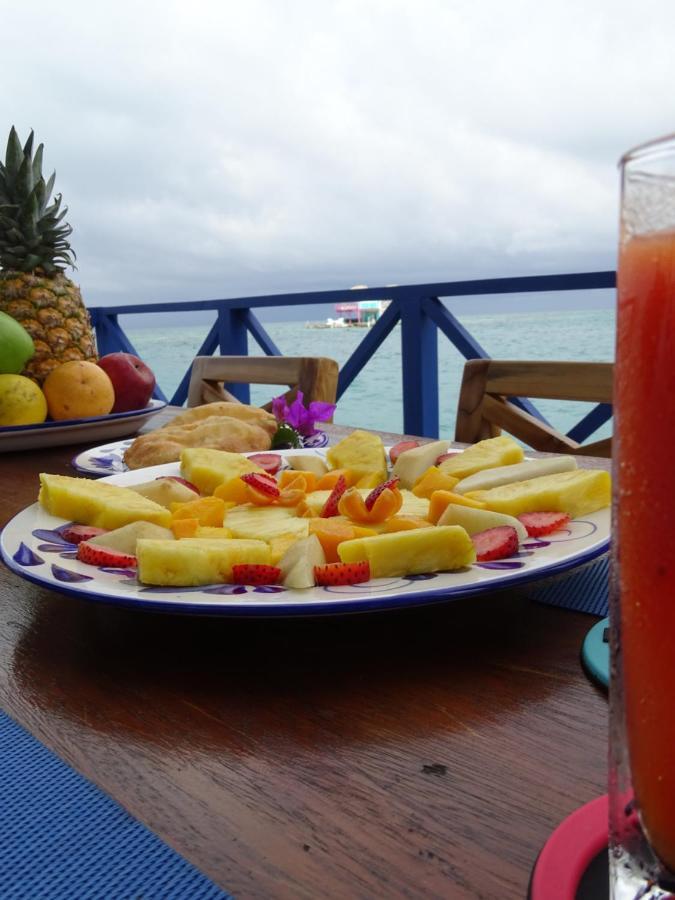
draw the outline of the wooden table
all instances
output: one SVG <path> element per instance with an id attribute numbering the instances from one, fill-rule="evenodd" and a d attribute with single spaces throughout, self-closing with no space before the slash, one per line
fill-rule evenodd
<path id="1" fill-rule="evenodd" d="M 580 645 L 594 618 L 537 604 L 522 589 L 412 610 L 309 620 L 239 620 L 192 618 L 98 606 L 36 587 L 0 566 L 0 705 L 23 726 L 237 898 L 524 898 L 536 855 L 554 827 L 573 809 L 606 791 L 607 698 L 587 681 L 579 662 Z M 70 473 L 74 446 L 0 455 L 1 524 L 36 499 L 38 472 Z M 333 438 L 346 431 L 332 426 Z"/>

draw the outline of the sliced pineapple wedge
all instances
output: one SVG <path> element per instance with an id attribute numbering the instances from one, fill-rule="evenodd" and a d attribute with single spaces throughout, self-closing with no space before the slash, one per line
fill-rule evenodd
<path id="1" fill-rule="evenodd" d="M 211 495 L 218 486 L 223 483 L 244 474 L 263 471 L 260 467 L 242 454 L 204 448 L 185 448 L 181 453 L 181 474 L 196 486 L 202 494 Z"/>
<path id="2" fill-rule="evenodd" d="M 524 481 L 507 484 L 487 490 L 467 493 L 465 496 L 484 502 L 488 509 L 514 516 L 529 512 L 544 511 L 562 512 L 568 514 L 572 519 L 584 516 L 610 505 L 611 499 L 611 476 L 606 470 L 596 470 L 576 469 L 570 471 L 543 476 Z"/>
<path id="3" fill-rule="evenodd" d="M 577 461 L 572 455 L 536 459 L 482 470 L 459 481 L 453 489 L 456 493 L 463 494 L 471 491 L 488 490 L 508 483 L 528 480 L 533 478 L 565 471 L 570 471 L 577 468 Z"/>
<path id="4" fill-rule="evenodd" d="M 270 564 L 271 555 L 269 545 L 263 541 L 208 539 L 193 539 L 174 541 L 139 539 L 137 544 L 138 580 L 144 584 L 182 587 L 231 582 L 233 564 Z"/>
<path id="5" fill-rule="evenodd" d="M 376 485 L 387 479 L 387 468 L 386 457 L 383 443 L 380 437 L 371 433 L 360 430 L 356 430 L 326 451 L 326 458 L 331 468 L 349 469 L 353 472 L 355 481 L 372 476 Z"/>
<path id="6" fill-rule="evenodd" d="M 442 472 L 457 478 L 462 479 L 484 469 L 519 463 L 524 460 L 524 449 L 508 436 L 501 436 L 484 440 L 470 446 L 462 452 L 454 455 L 441 463 L 439 467 Z"/>
<path id="7" fill-rule="evenodd" d="M 89 479 L 41 473 L 40 478 L 40 489 L 37 501 L 52 515 L 83 524 L 110 530 L 116 529 L 135 521 L 146 521 L 168 528 L 172 517 L 167 509 L 129 488 Z"/>
<path id="8" fill-rule="evenodd" d="M 232 508 L 226 512 L 223 523 L 232 533 L 235 538 L 246 539 L 255 539 L 267 541 L 285 534 L 293 534 L 298 538 L 307 536 L 309 531 L 309 519 L 297 517 L 296 513 L 294 508 L 275 506 L 259 507 L 252 504 L 244 504 Z"/>
<path id="9" fill-rule="evenodd" d="M 472 564 L 476 558 L 475 550 L 471 539 L 463 527 L 450 525 L 438 527 L 408 530 L 345 541 L 339 544 L 338 551 L 341 561 L 351 563 L 366 560 L 370 563 L 371 577 L 389 577 L 457 570 Z"/>

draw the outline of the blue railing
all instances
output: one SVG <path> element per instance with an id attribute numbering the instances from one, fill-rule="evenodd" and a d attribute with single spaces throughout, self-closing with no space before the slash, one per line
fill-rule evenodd
<path id="1" fill-rule="evenodd" d="M 612 271 L 585 273 L 518 277 L 364 289 L 358 291 L 358 300 L 387 298 L 391 302 L 339 371 L 338 399 L 342 396 L 400 321 L 402 367 L 403 427 L 406 433 L 437 437 L 439 429 L 438 331 L 442 333 L 466 359 L 490 356 L 441 300 L 469 296 L 608 289 L 615 288 L 616 274 Z M 214 311 L 215 320 L 196 355 L 247 355 L 249 333 L 265 355 L 283 355 L 256 316 L 253 309 L 353 302 L 355 298 L 353 290 L 339 290 L 198 301 L 170 302 L 91 308 L 100 355 L 121 350 L 137 353 L 119 323 L 119 316 L 152 313 Z M 568 433 L 575 440 L 581 443 L 611 418 L 611 407 L 600 403 Z M 170 402 L 180 406 L 186 401 L 190 372 L 188 368 Z M 248 385 L 231 385 L 228 389 L 243 402 L 251 402 Z M 519 405 L 544 421 L 542 414 L 526 399 Z M 155 396 L 166 399 L 159 387 Z"/>

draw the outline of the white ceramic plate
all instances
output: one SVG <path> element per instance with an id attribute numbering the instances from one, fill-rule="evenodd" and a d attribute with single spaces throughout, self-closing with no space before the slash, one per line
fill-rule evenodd
<path id="1" fill-rule="evenodd" d="M 77 471 L 83 474 L 99 476 L 105 476 L 129 471 L 124 461 L 124 453 L 133 441 L 129 440 L 126 441 L 118 441 L 85 450 L 75 456 L 71 462 L 71 466 Z M 328 443 L 328 437 L 325 432 L 317 431 L 315 435 L 303 439 L 305 448 L 316 448 L 325 447 Z"/>
<path id="2" fill-rule="evenodd" d="M 48 421 L 40 424 L 32 425 L 0 427 L 0 452 L 6 452 L 105 440 L 134 434 L 154 415 L 168 404 L 164 401 L 151 399 L 149 405 L 142 409 L 89 418 L 58 421 Z"/>
<path id="3" fill-rule="evenodd" d="M 572 522 L 569 527 L 542 539 L 530 539 L 522 545 L 517 555 L 499 562 L 479 563 L 458 572 L 370 580 L 367 584 L 344 587 L 318 587 L 302 591 L 273 586 L 216 585 L 183 589 L 142 586 L 137 581 L 134 570 L 96 568 L 76 561 L 74 547 L 63 540 L 59 530 L 66 522 L 48 514 L 36 503 L 14 517 L 0 534 L 0 553 L 7 566 L 22 577 L 46 587 L 84 599 L 130 607 L 182 613 L 236 616 L 287 616 L 329 614 L 401 608 L 451 600 L 525 583 L 570 569 L 594 558 L 607 550 L 610 536 L 610 512 L 608 508 Z M 160 475 L 179 474 L 179 464 L 173 463 L 110 476 L 106 480 L 114 484 L 127 485 L 149 480 Z M 324 455 L 322 450 L 291 451 Z"/>

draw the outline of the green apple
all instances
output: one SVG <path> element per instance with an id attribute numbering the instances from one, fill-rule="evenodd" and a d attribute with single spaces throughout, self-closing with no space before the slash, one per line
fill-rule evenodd
<path id="1" fill-rule="evenodd" d="M 0 311 L 0 374 L 17 374 L 22 371 L 26 363 L 35 353 L 34 343 L 28 332 L 12 317 Z"/>

